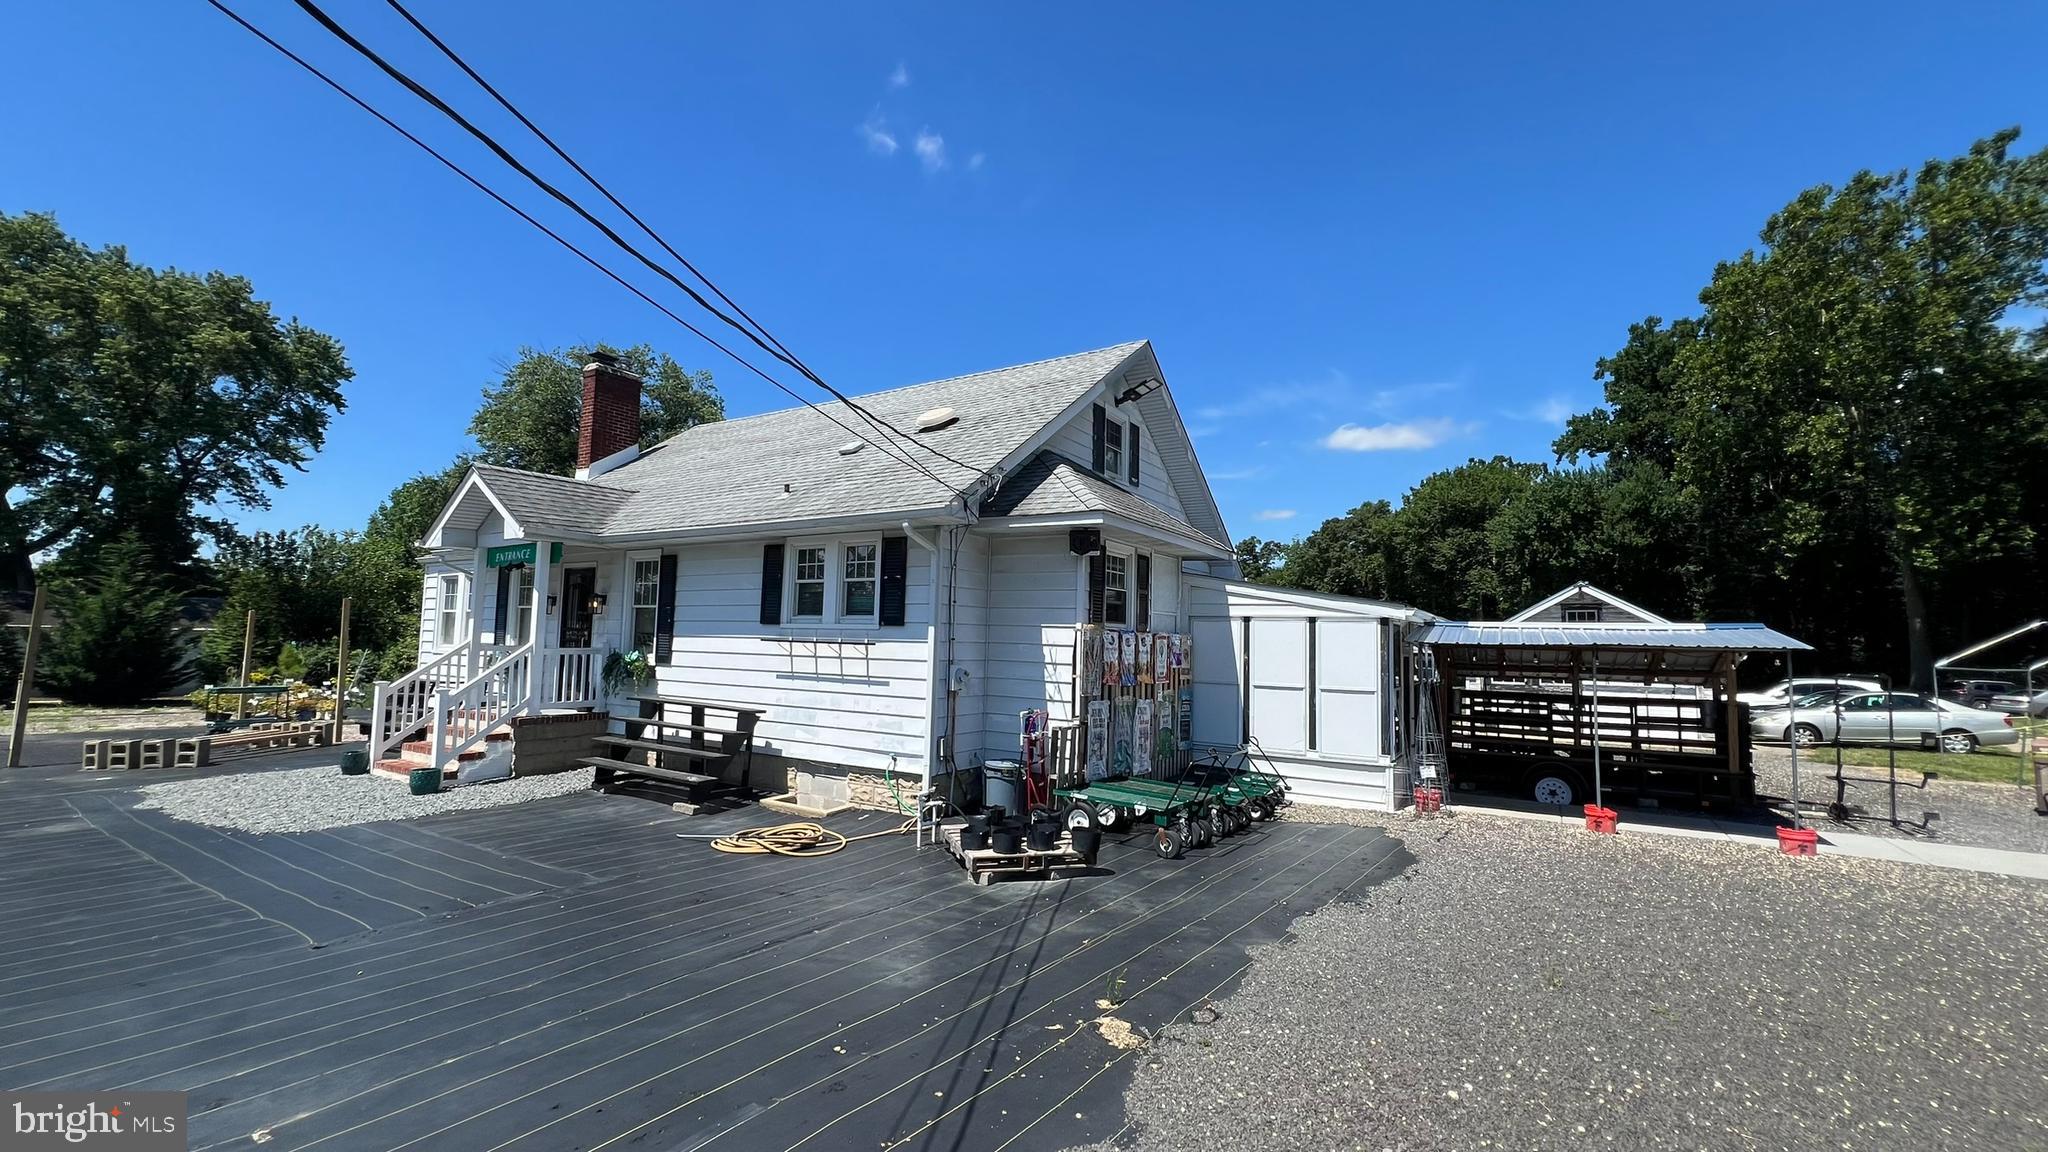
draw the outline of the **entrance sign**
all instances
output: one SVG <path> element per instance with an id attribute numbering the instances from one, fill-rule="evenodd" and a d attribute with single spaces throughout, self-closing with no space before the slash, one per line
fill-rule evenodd
<path id="1" fill-rule="evenodd" d="M 504 545 L 487 549 L 487 567 L 494 568 L 534 564 L 537 556 L 537 548 L 535 542 L 524 542 Z M 558 541 L 550 545 L 550 564 L 557 564 L 561 562 L 564 546 Z"/>

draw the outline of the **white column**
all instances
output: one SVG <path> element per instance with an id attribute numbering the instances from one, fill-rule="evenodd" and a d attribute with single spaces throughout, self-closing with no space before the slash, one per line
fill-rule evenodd
<path id="1" fill-rule="evenodd" d="M 551 654 L 556 646 L 560 617 L 547 612 L 548 597 L 553 591 L 550 541 L 538 538 L 534 542 L 534 603 L 532 627 L 533 651 L 526 712 L 532 713 L 551 700 L 554 689 L 554 670 L 551 663 Z M 557 605 L 556 613 L 566 611 L 566 605 Z"/>
<path id="2" fill-rule="evenodd" d="M 466 663 L 465 681 L 473 678 L 482 670 L 481 637 L 481 625 L 484 583 L 490 571 L 487 565 L 487 549 L 481 543 L 475 549 L 470 572 L 467 634 L 470 642 Z"/>

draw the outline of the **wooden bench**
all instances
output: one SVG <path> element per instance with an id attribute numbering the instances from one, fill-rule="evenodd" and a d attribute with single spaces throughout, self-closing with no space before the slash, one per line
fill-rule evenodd
<path id="1" fill-rule="evenodd" d="M 696 812 L 699 805 L 715 799 L 713 792 L 731 792 L 727 781 L 717 773 L 729 764 L 739 764 L 739 791 L 750 795 L 753 735 L 763 710 L 744 706 L 675 697 L 652 695 L 637 697 L 639 716 L 616 716 L 624 732 L 607 732 L 591 738 L 602 754 L 586 757 L 581 761 L 597 770 L 593 786 L 604 787 L 622 776 L 636 775 L 684 786 L 691 792 L 688 800 L 675 806 L 679 811 Z M 729 728 L 708 722 L 710 717 L 722 713 L 734 717 Z M 668 758 L 689 762 L 689 769 L 669 766 Z M 687 720 L 670 716 L 671 708 L 685 713 Z M 680 734 L 680 739 L 663 738 L 670 733 Z"/>

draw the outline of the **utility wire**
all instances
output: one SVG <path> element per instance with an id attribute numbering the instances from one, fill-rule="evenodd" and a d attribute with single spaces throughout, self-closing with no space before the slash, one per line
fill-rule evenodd
<path id="1" fill-rule="evenodd" d="M 862 435 L 686 320 L 487 185 L 428 144 L 218 0 L 207 0 L 209 5 L 416 146 L 502 206 L 671 319 L 771 385 L 862 442 L 876 447 L 891 459 L 925 475 L 945 487 L 946 482 L 921 465 Z"/>
<path id="2" fill-rule="evenodd" d="M 295 0 L 298 6 L 334 36 L 462 128 L 522 176 L 604 234 L 614 244 L 691 297 L 695 303 L 744 336 L 763 351 L 792 368 L 859 415 L 871 428 L 919 447 L 977 475 L 982 471 L 888 424 L 826 382 L 790 354 L 773 346 L 759 334 L 722 310 L 664 266 L 649 258 L 584 206 L 530 169 L 494 138 L 474 124 L 434 92 L 388 61 L 310 0 Z M 596 181 L 571 160 L 570 164 L 595 185 Z M 510 104 L 485 84 L 485 88 L 509 108 Z M 473 76 L 477 75 L 458 59 L 458 65 Z M 510 109 L 524 123 L 531 125 L 516 109 Z M 558 155 L 566 155 L 543 136 Z M 435 40 L 446 54 L 449 50 Z M 418 28 L 418 20 L 410 20 Z"/>

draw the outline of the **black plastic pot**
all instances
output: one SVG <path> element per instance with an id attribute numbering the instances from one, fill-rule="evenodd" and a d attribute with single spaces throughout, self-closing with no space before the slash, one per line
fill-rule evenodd
<path id="1" fill-rule="evenodd" d="M 991 820 L 987 813 L 968 815 L 967 820 L 967 827 L 980 832 L 985 839 L 991 827 Z"/>
<path id="2" fill-rule="evenodd" d="M 1079 854 L 1085 863 L 1092 866 L 1097 862 L 1102 836 L 1100 829 L 1077 827 L 1070 829 L 1071 844 L 1075 852 Z"/>
<path id="3" fill-rule="evenodd" d="M 971 823 L 960 830 L 960 848 L 964 851 L 974 851 L 989 848 L 991 836 L 988 827 L 977 828 Z"/>
<path id="4" fill-rule="evenodd" d="M 1024 840 L 1022 833 L 1013 825 L 1005 824 L 991 830 L 990 836 L 991 846 L 998 854 L 1013 855 L 1022 853 Z"/>
<path id="5" fill-rule="evenodd" d="M 1061 830 L 1061 821 L 1057 814 L 1042 811 L 1034 813 L 1029 827 L 1028 842 L 1032 851 L 1047 852 L 1056 849 Z"/>

